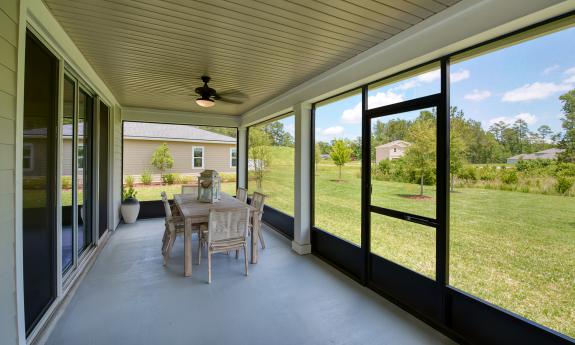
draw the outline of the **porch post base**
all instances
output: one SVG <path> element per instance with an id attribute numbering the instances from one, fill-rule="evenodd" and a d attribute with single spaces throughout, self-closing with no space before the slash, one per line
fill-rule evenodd
<path id="1" fill-rule="evenodd" d="M 292 250 L 293 250 L 300 255 L 312 254 L 311 253 L 311 244 L 302 244 L 298 243 L 294 240 L 293 242 L 292 240 Z"/>

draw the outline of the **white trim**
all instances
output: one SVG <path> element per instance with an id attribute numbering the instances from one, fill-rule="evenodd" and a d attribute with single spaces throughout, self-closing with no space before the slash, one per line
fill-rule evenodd
<path id="1" fill-rule="evenodd" d="M 204 169 L 205 163 L 204 165 L 205 159 L 205 150 L 204 146 L 192 146 L 192 169 Z M 201 157 L 202 161 L 202 165 L 199 167 L 195 166 L 195 159 L 197 158 L 195 155 L 195 149 L 197 148 L 201 148 L 202 152 L 202 156 Z"/>
<path id="2" fill-rule="evenodd" d="M 153 141 L 184 142 L 194 143 L 213 144 L 236 145 L 236 140 L 230 142 L 224 141 L 217 141 L 190 139 L 171 138 L 149 137 L 128 136 L 124 136 L 124 140 L 142 140 Z"/>
<path id="3" fill-rule="evenodd" d="M 22 155 L 22 163 L 24 163 L 24 159 L 28 158 L 29 159 L 30 167 L 27 168 L 23 166 L 23 171 L 26 172 L 33 171 L 34 169 L 34 145 L 31 143 L 23 143 L 23 150 L 27 148 L 29 149 L 30 153 L 28 157 L 23 154 Z"/>
<path id="4" fill-rule="evenodd" d="M 236 168 L 238 163 L 237 146 L 233 147 L 230 147 L 230 160 L 229 158 L 230 164 L 230 168 Z M 236 159 L 236 165 L 233 165 L 233 152 L 235 149 Z"/>

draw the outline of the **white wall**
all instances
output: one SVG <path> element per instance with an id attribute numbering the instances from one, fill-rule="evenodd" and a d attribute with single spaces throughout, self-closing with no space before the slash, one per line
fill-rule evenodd
<path id="1" fill-rule="evenodd" d="M 0 169 L 0 342 L 8 344 L 23 344 L 23 316 L 18 312 L 19 308 L 23 308 L 22 297 L 22 286 L 17 268 L 21 263 L 18 253 L 21 252 L 21 233 L 18 239 L 17 224 L 17 213 L 16 190 L 21 184 L 16 180 L 17 172 L 18 153 L 16 124 L 17 116 L 17 98 L 19 87 L 17 80 L 19 65 L 25 62 L 18 58 L 20 44 L 23 44 L 20 25 L 20 2 L 16 0 L 1 0 L 0 5 Z"/>

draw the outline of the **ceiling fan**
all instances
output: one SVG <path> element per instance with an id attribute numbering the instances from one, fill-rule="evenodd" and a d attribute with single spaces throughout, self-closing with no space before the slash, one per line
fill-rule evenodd
<path id="1" fill-rule="evenodd" d="M 244 102 L 247 98 L 245 94 L 239 91 L 225 91 L 221 93 L 217 93 L 215 89 L 209 87 L 207 83 L 211 80 L 209 76 L 202 76 L 201 79 L 204 83 L 204 85 L 195 89 L 195 93 L 201 96 L 195 100 L 197 104 L 202 107 L 212 107 L 215 103 L 215 101 L 219 101 L 228 103 L 233 104 L 240 104 Z"/>

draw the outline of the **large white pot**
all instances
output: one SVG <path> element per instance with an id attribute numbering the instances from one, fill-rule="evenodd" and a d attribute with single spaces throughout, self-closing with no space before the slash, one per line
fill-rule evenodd
<path id="1" fill-rule="evenodd" d="M 139 201 L 136 199 L 128 199 L 123 202 L 122 201 L 121 210 L 122 217 L 125 223 L 134 223 L 137 219 L 139 213 L 140 207 Z"/>

